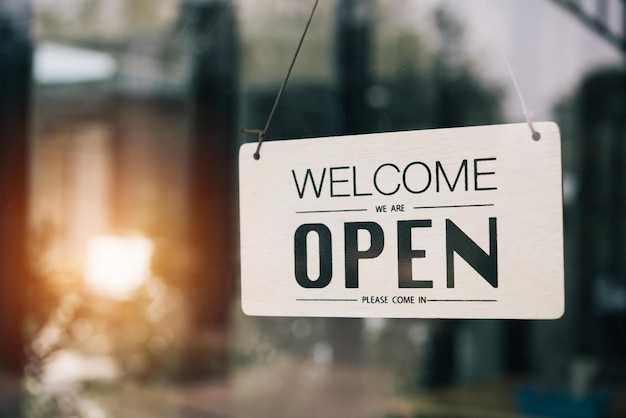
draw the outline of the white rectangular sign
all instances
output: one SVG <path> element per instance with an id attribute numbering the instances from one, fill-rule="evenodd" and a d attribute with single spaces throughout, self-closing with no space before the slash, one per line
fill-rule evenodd
<path id="1" fill-rule="evenodd" d="M 243 311 L 250 315 L 289 316 L 462 318 L 510 318 L 547 319 L 560 317 L 564 310 L 564 288 L 560 136 L 556 123 L 534 123 L 542 138 L 534 142 L 527 124 L 502 125 L 264 142 L 260 160 L 253 159 L 256 143 L 244 144 L 239 151 L 242 300 Z"/>

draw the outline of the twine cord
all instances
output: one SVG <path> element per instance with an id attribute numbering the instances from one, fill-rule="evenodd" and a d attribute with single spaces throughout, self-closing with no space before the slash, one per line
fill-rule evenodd
<path id="1" fill-rule="evenodd" d="M 297 47 L 287 72 L 282 82 L 271 110 L 263 130 L 241 128 L 240 133 L 254 134 L 258 134 L 258 141 L 256 150 L 253 156 L 255 160 L 260 160 L 260 150 L 265 137 L 275 113 L 276 109 L 281 98 L 299 53 L 305 37 L 307 33 L 314 14 L 320 0 L 316 0 L 314 4 Z"/>
<path id="2" fill-rule="evenodd" d="M 483 2 L 484 9 L 488 11 L 487 15 L 489 18 L 494 35 L 494 39 L 504 61 L 509 75 L 513 84 L 518 98 L 522 108 L 522 113 L 525 118 L 531 132 L 531 136 L 533 140 L 537 141 L 541 139 L 541 134 L 534 128 L 532 118 L 533 112 L 528 109 L 515 74 L 502 44 L 501 39 L 500 32 L 497 27 L 490 9 L 487 6 L 486 2 Z"/>

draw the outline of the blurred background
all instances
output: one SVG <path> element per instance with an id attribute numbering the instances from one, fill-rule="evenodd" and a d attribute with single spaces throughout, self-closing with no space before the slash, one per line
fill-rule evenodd
<path id="1" fill-rule="evenodd" d="M 557 120 L 562 130 L 566 275 L 566 314 L 556 321 L 287 318 L 248 318 L 240 312 L 238 268 L 237 153 L 240 144 L 257 138 L 238 133 L 240 127 L 262 129 L 312 8 L 312 0 L 0 0 L 0 417 L 519 417 L 626 417 L 626 73 L 626 3 L 621 0 L 321 0 L 268 134 L 268 140 L 525 121 L 501 52 L 507 55 L 534 120 Z"/>

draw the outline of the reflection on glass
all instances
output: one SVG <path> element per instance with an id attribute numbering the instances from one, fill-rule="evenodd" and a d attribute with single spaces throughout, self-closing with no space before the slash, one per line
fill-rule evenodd
<path id="1" fill-rule="evenodd" d="M 17 110 L 25 97 L 16 92 L 8 74 L 27 74 L 19 58 L 29 51 L 11 31 L 32 34 L 34 69 L 29 121 L 30 149 L 29 231 L 27 236 L 34 279 L 17 277 L 10 262 L 17 247 L 9 220 L 0 232 L 4 263 L 0 267 L 0 358 L 24 351 L 16 340 L 4 338 L 6 328 L 29 335 L 25 372 L 26 396 L 20 382 L 4 385 L 7 365 L 0 361 L 0 416 L 40 417 L 207 416 L 232 417 L 518 417 L 525 411 L 560 418 L 576 400 L 591 405 L 588 416 L 626 417 L 626 384 L 624 160 L 624 67 L 584 76 L 597 65 L 622 65 L 622 54 L 600 40 L 553 0 L 488 2 L 528 104 L 544 120 L 552 117 L 550 110 L 559 99 L 555 114 L 562 127 L 565 185 L 566 315 L 558 321 L 538 322 L 304 318 L 252 318 L 242 315 L 237 297 L 236 146 L 249 138 L 237 134 L 238 126 L 262 129 L 314 1 L 272 0 L 32 0 L 33 21 L 13 14 L 25 0 L 0 1 L 1 63 L 5 80 L 0 86 L 0 172 L 13 163 L 10 143 L 23 116 Z M 521 112 L 482 8 L 464 0 L 332 0 L 321 1 L 267 136 L 272 139 L 521 121 Z M 4 209 L 9 195 L 24 192 L 14 181 L 0 183 L 0 204 Z M 623 16 L 623 1 L 599 1 L 614 16 Z M 30 298 L 21 312 L 12 304 L 20 293 Z M 556 404 L 557 412 L 536 409 Z"/>

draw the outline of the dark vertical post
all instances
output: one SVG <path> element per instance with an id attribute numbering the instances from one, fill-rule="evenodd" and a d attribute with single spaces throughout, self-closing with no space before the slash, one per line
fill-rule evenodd
<path id="1" fill-rule="evenodd" d="M 22 375 L 25 362 L 25 349 L 24 321 L 26 314 L 26 296 L 30 282 L 27 257 L 28 187 L 28 125 L 29 99 L 32 53 L 29 35 L 30 19 L 30 8 L 27 0 L 8 1 L 0 2 L 0 74 L 2 78 L 0 85 L 0 372 Z"/>
<path id="2" fill-rule="evenodd" d="M 238 46 L 234 7 L 230 0 L 186 0 L 184 4 L 184 18 L 190 30 L 192 63 L 189 97 L 191 109 L 190 132 L 189 211 L 188 226 L 192 260 L 192 267 L 186 292 L 188 304 L 190 332 L 200 341 L 200 336 L 215 336 L 218 341 L 226 339 L 229 326 L 229 317 L 237 276 L 235 251 L 236 241 L 236 197 L 235 163 L 236 159 Z M 204 359 L 191 359 L 200 373 Z M 218 358 L 208 368 L 223 367 Z"/>
<path id="3" fill-rule="evenodd" d="M 372 67 L 371 59 L 373 42 L 374 3 L 370 0 L 340 0 L 338 4 L 338 17 L 336 51 L 338 91 L 341 115 L 339 131 L 345 134 L 367 133 L 371 131 L 370 120 L 370 110 L 366 102 L 366 95 L 370 82 Z"/>
<path id="4" fill-rule="evenodd" d="M 597 244 L 595 227 L 593 220 L 597 215 L 600 198 L 597 194 L 597 180 L 599 176 L 599 153 L 600 146 L 596 146 L 593 140 L 595 136 L 591 127 L 590 118 L 586 117 L 587 110 L 585 104 L 589 100 L 583 85 L 581 92 L 582 115 L 577 115 L 581 120 L 583 142 L 581 146 L 583 158 L 581 165 L 580 180 L 580 187 L 578 207 L 580 211 L 582 220 L 580 240 L 584 254 L 579 260 L 579 267 L 581 281 L 579 306 L 577 322 L 579 331 L 577 344 L 580 355 L 590 356 L 594 354 L 594 344 L 597 340 L 594 334 L 594 312 L 592 300 L 593 282 L 599 274 L 596 253 L 593 249 Z"/>
<path id="5" fill-rule="evenodd" d="M 337 90 L 339 105 L 338 132 L 345 134 L 356 134 L 371 131 L 369 112 L 365 99 L 370 80 L 372 37 L 372 30 L 374 15 L 374 3 L 370 0 L 339 0 L 337 8 L 338 19 L 337 24 L 336 58 Z M 332 319 L 330 327 L 330 334 L 333 346 L 334 359 L 340 363 L 358 363 L 361 359 L 361 350 L 363 327 L 361 319 L 342 319 Z"/>
<path id="6" fill-rule="evenodd" d="M 626 77 L 623 70 L 609 70 L 587 77 L 581 86 L 579 94 L 581 104 L 577 118 L 580 122 L 583 141 L 579 203 L 581 218 L 581 231 L 580 240 L 585 256 L 578 262 L 581 275 L 581 295 L 579 315 L 577 326 L 579 330 L 579 350 L 585 355 L 597 355 L 608 334 L 617 334 L 614 330 L 607 331 L 609 322 L 626 313 L 611 301 L 610 294 L 625 287 L 626 283 L 624 278 L 625 268 L 623 253 L 625 247 L 623 213 L 625 207 L 623 185 L 626 174 L 624 168 L 625 148 L 623 143 L 626 126 L 623 121 L 626 114 Z"/>

